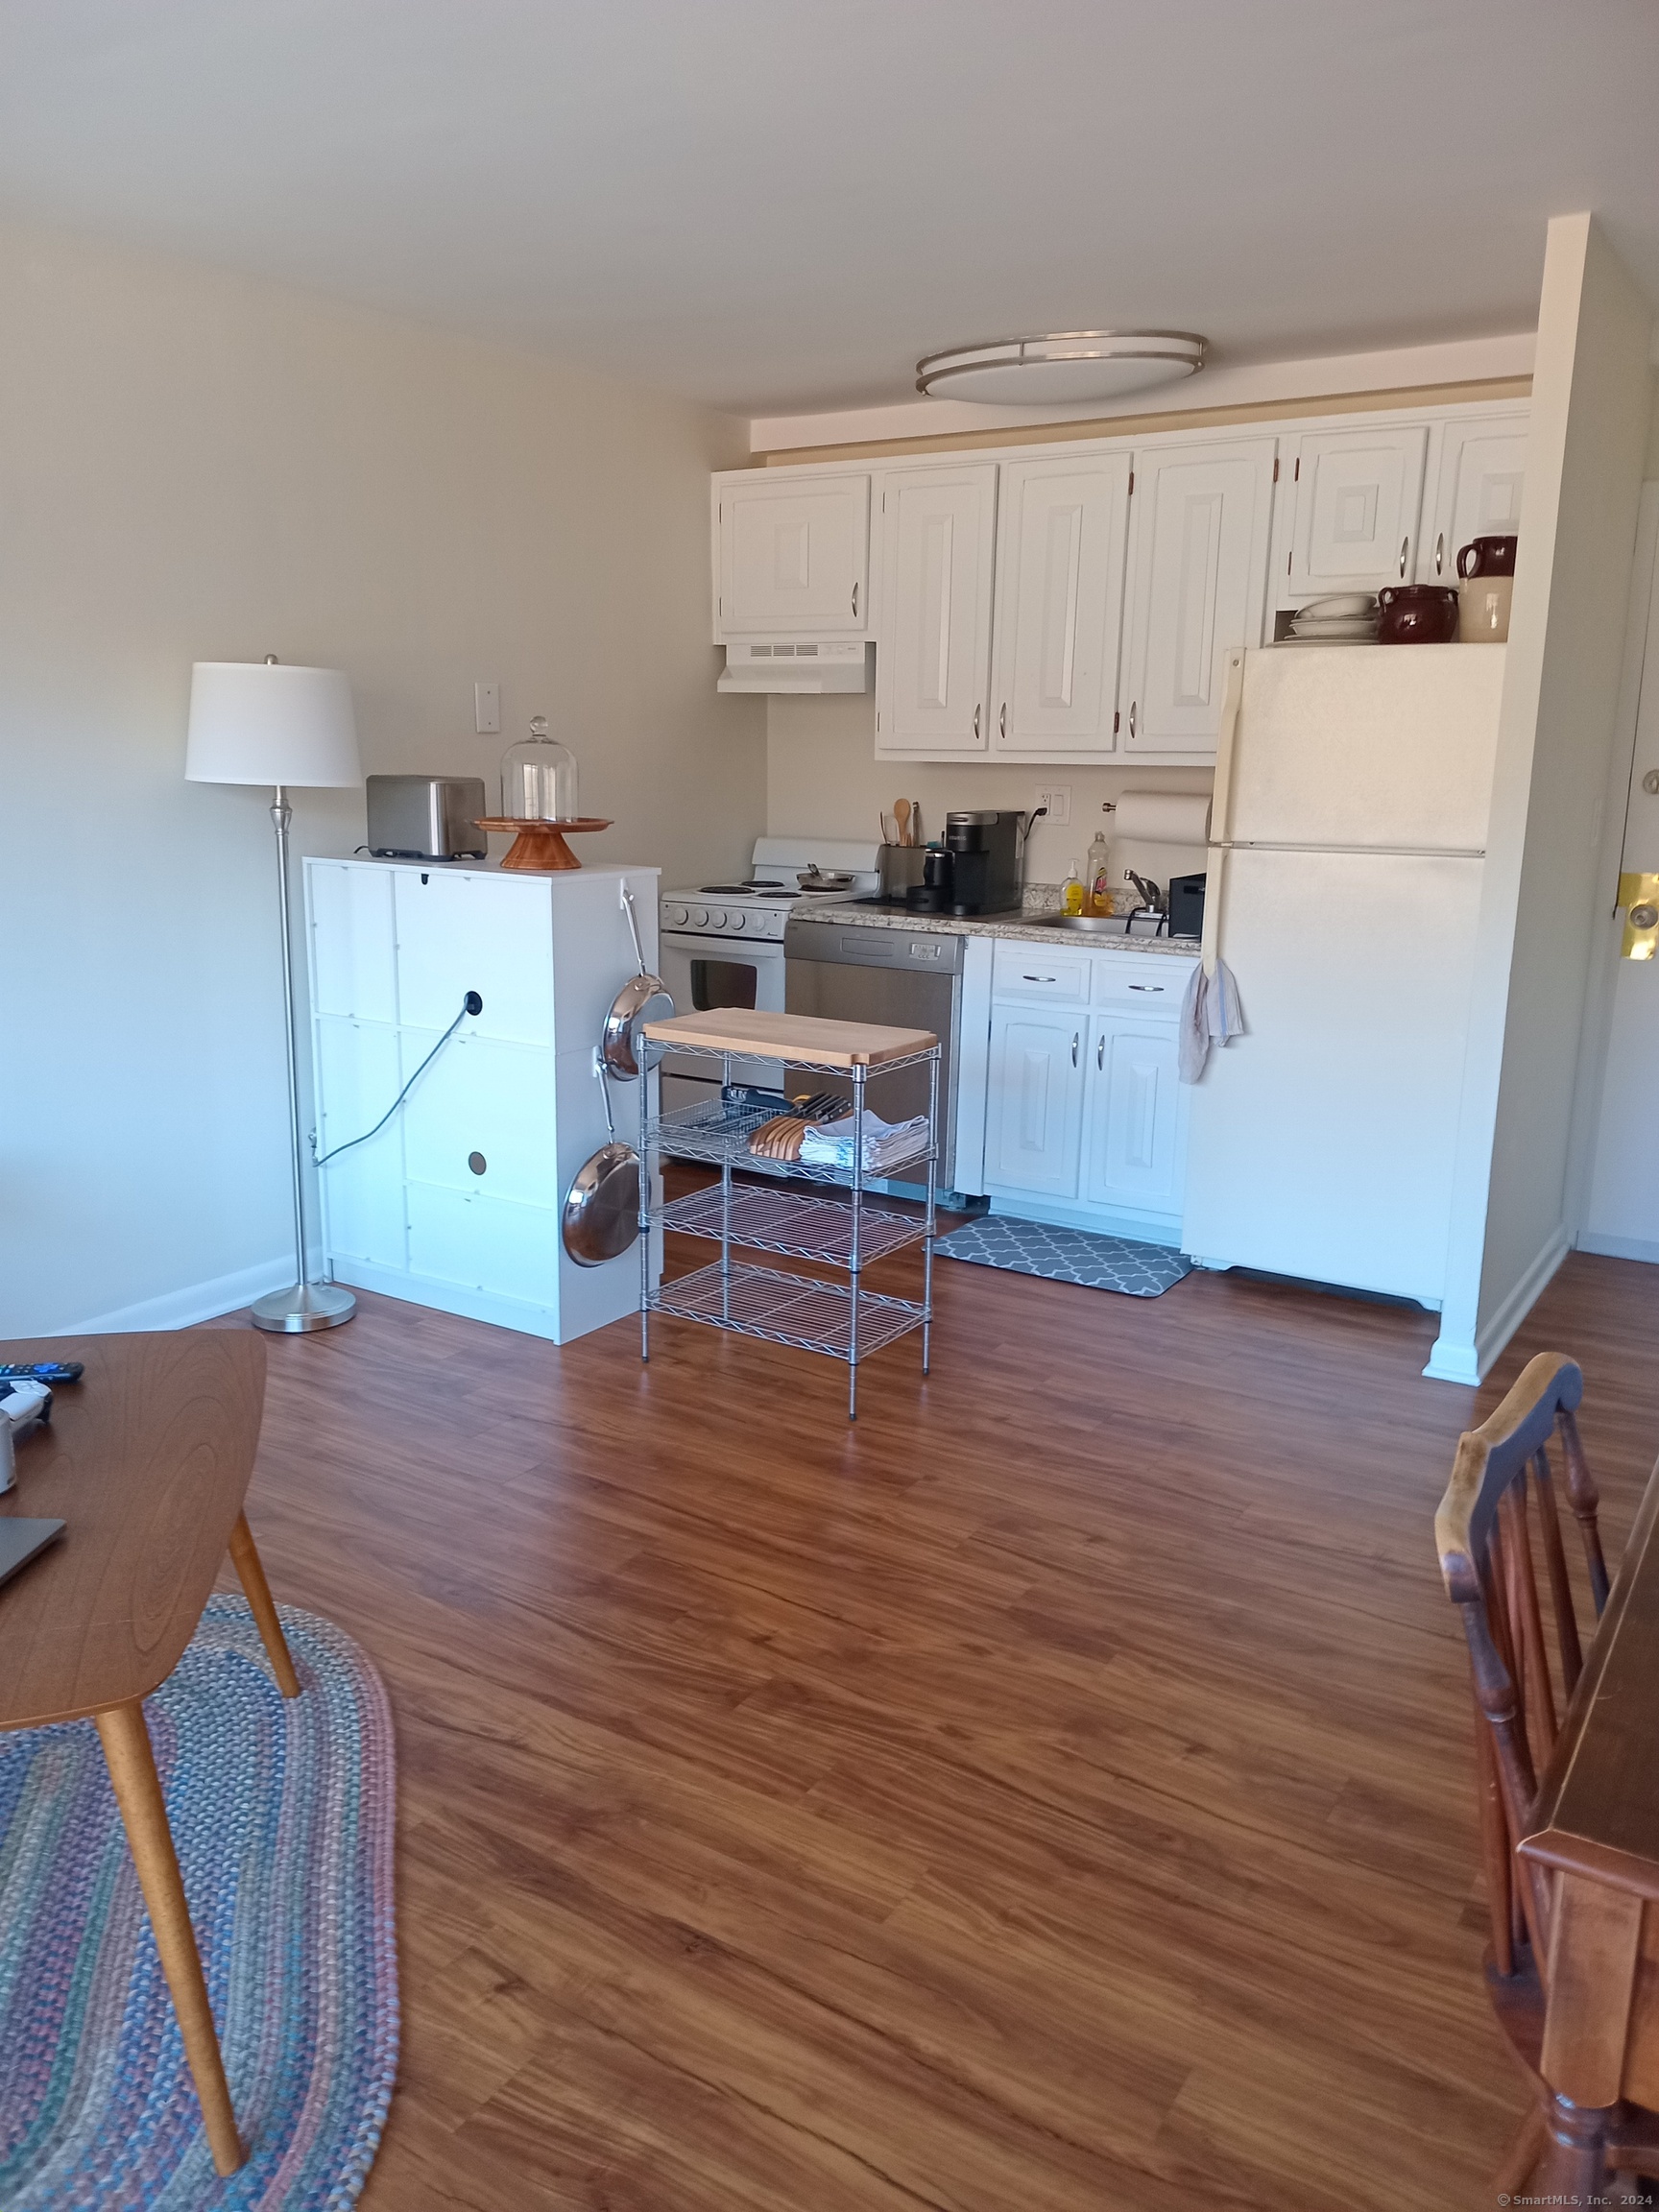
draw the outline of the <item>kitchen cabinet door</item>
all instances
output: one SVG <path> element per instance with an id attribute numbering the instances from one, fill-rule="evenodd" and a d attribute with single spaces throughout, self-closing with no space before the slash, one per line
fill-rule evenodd
<path id="1" fill-rule="evenodd" d="M 1230 649 L 1261 642 L 1276 440 L 1258 438 L 1158 449 L 1136 456 L 1136 487 L 1131 504 L 1125 667 L 1119 688 L 1121 751 L 1125 753 L 1214 757 Z"/>
<path id="2" fill-rule="evenodd" d="M 715 618 L 715 639 L 777 635 L 859 637 L 868 629 L 869 476 L 862 475 L 772 478 L 759 471 L 739 484 L 724 478 L 716 486 L 718 555 Z"/>
<path id="3" fill-rule="evenodd" d="M 989 745 L 988 688 L 998 469 L 994 463 L 895 472 L 882 487 L 881 602 L 878 622 L 876 754 L 985 754 Z"/>
<path id="4" fill-rule="evenodd" d="M 1417 581 L 1456 585 L 1455 556 L 1459 548 L 1479 534 L 1507 534 L 1519 531 L 1526 458 L 1527 424 L 1524 413 L 1449 421 L 1444 427 L 1436 479 L 1425 522 L 1416 571 Z"/>
<path id="5" fill-rule="evenodd" d="M 1295 517 L 1293 541 L 1280 598 L 1295 607 L 1325 593 L 1376 589 L 1410 579 L 1414 573 L 1429 430 L 1420 422 L 1307 433 L 1298 440 L 1292 466 Z"/>
<path id="6" fill-rule="evenodd" d="M 988 1184 L 1062 1198 L 1074 1197 L 1077 1189 L 1087 1017 L 1081 1013 L 1053 1020 L 1025 1010 L 993 1009 L 985 1166 Z"/>
<path id="7" fill-rule="evenodd" d="M 1133 1017 L 1095 1016 L 1092 1027 L 1084 1118 L 1084 1197 L 1093 1204 L 1176 1215 L 1180 1213 L 1182 1157 L 1176 1028 L 1171 1022 L 1138 1022 Z"/>
<path id="8" fill-rule="evenodd" d="M 999 518 L 995 601 L 992 754 L 1111 753 L 1117 749 L 1114 732 L 1130 482 L 1130 457 L 1122 452 L 1077 460 L 1048 459 L 1003 464 L 998 490 Z"/>

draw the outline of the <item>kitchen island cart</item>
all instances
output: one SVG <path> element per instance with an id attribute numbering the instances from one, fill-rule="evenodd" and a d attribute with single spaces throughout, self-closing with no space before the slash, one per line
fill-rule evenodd
<path id="1" fill-rule="evenodd" d="M 649 1251 L 656 1226 L 719 1243 L 719 1258 L 686 1275 L 657 1285 L 642 1265 L 640 1296 L 641 1358 L 648 1360 L 652 1313 L 688 1319 L 842 1359 L 849 1367 L 849 1419 L 856 1418 L 857 1366 L 870 1354 L 920 1328 L 923 1372 L 928 1372 L 939 1142 L 940 1043 L 932 1032 L 730 1008 L 647 1023 L 641 1033 L 658 1059 L 666 1050 L 720 1063 L 721 1097 L 644 1118 L 640 1199 L 640 1249 Z M 780 1101 L 732 1088 L 733 1062 L 775 1058 L 795 1074 L 826 1076 L 851 1087 L 851 1116 L 829 1125 L 852 1135 L 846 1162 L 775 1161 L 751 1152 L 751 1138 L 780 1113 Z M 920 1065 L 928 1068 L 928 1111 L 912 1143 L 882 1153 L 878 1174 L 866 1163 L 870 1083 Z M 864 1289 L 862 1272 L 872 1262 L 918 1241 L 924 1250 L 923 1296 L 919 1302 Z M 672 1158 L 719 1167 L 719 1182 L 658 1203 L 661 1162 Z M 920 1213 L 871 1199 L 870 1183 L 925 1167 L 926 1200 Z M 844 1282 L 733 1260 L 736 1250 L 817 1262 L 845 1276 Z M 813 1184 L 844 1189 L 845 1198 L 816 1194 Z M 758 1180 L 738 1183 L 736 1170 Z"/>

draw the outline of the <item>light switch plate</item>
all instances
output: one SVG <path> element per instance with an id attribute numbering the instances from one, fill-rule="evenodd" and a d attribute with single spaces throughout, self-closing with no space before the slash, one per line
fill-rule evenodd
<path id="1" fill-rule="evenodd" d="M 495 682 L 477 682 L 475 685 L 475 728 L 478 734 L 498 733 L 500 729 L 499 705 L 499 685 Z"/>

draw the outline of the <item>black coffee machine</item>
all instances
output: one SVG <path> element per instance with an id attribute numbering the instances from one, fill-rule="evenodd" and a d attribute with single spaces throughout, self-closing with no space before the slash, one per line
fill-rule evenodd
<path id="1" fill-rule="evenodd" d="M 943 845 L 951 861 L 951 912 L 958 916 L 991 914 L 1020 907 L 1022 894 L 1020 878 L 1020 830 L 1024 816 L 1018 810 L 948 811 Z"/>

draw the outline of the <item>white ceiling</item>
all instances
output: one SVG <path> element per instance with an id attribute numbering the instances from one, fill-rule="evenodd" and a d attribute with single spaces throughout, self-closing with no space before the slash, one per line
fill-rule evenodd
<path id="1" fill-rule="evenodd" d="M 503 336 L 744 415 L 879 403 L 907 396 L 919 353 L 976 338 L 1110 324 L 1199 329 L 1220 364 L 1322 355 L 1532 327 L 1548 216 L 1591 206 L 1651 298 L 1659 299 L 1659 5 L 1647 0 L 0 0 L 0 208 L 180 252 Z"/>

